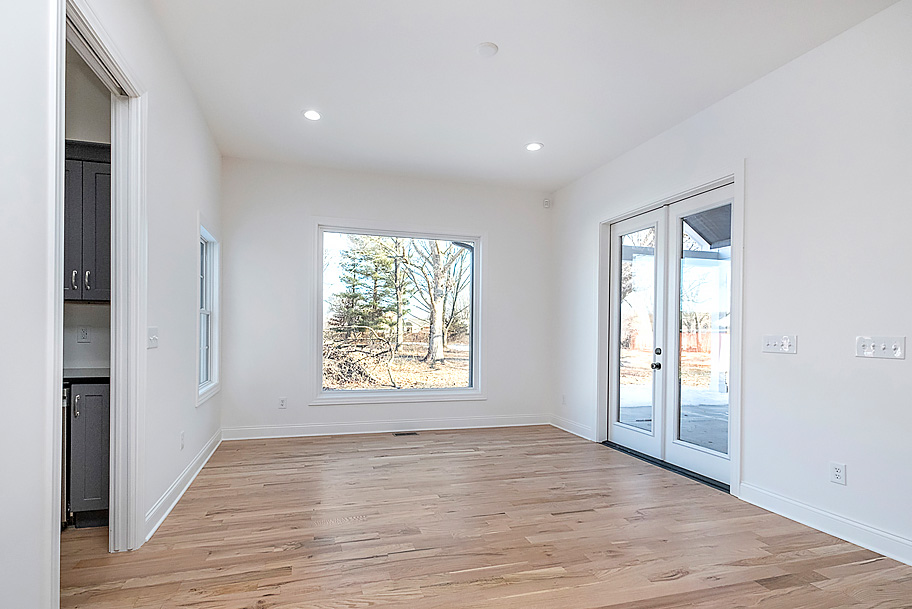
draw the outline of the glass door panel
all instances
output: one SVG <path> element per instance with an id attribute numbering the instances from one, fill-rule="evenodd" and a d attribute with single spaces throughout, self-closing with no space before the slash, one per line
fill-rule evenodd
<path id="1" fill-rule="evenodd" d="M 679 236 L 679 309 L 678 322 L 679 406 L 676 438 L 682 441 L 728 455 L 730 344 L 729 330 L 731 307 L 731 204 L 680 218 Z"/>
<path id="2" fill-rule="evenodd" d="M 619 391 L 619 422 L 651 432 L 653 427 L 654 394 L 653 371 L 651 367 L 655 341 L 656 260 L 655 253 L 656 227 L 652 226 L 621 236 L 620 334 L 618 387 Z"/>

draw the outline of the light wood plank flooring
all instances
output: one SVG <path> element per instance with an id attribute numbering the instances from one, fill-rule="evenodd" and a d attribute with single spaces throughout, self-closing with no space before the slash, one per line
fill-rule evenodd
<path id="1" fill-rule="evenodd" d="M 912 568 L 766 512 L 717 491 L 550 427 L 424 432 L 417 436 L 372 435 L 224 442 L 152 540 L 137 552 L 107 555 L 107 529 L 66 531 L 62 538 L 62 608 L 334 609 L 367 607 L 557 609 L 620 607 L 630 609 L 689 608 L 912 608 Z"/>

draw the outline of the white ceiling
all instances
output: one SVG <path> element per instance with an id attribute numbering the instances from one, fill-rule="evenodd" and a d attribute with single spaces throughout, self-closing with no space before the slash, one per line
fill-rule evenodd
<path id="1" fill-rule="evenodd" d="M 884 0 L 150 0 L 193 87 L 223 154 L 317 165 L 502 183 L 552 191 L 654 136 L 895 2 Z M 474 51 L 484 41 L 496 42 L 501 52 L 485 59 Z M 312 123 L 300 115 L 308 107 L 321 111 L 324 120 Z M 545 149 L 533 154 L 524 150 L 525 143 L 543 141 Z"/>

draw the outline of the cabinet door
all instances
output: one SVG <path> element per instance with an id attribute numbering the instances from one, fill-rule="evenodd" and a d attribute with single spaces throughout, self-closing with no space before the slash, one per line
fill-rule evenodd
<path id="1" fill-rule="evenodd" d="M 82 221 L 83 225 L 82 248 L 82 300 L 109 301 L 111 288 L 111 182 L 110 163 L 83 162 L 83 174 Z"/>
<path id="2" fill-rule="evenodd" d="M 108 384 L 74 384 L 71 388 L 70 422 L 70 509 L 74 512 L 107 509 L 109 504 L 109 484 L 110 404 Z"/>
<path id="3" fill-rule="evenodd" d="M 64 274 L 63 279 L 65 300 L 80 300 L 82 296 L 82 256 L 83 222 L 82 202 L 83 190 L 83 162 L 74 160 L 66 160 L 65 165 L 64 239 Z"/>

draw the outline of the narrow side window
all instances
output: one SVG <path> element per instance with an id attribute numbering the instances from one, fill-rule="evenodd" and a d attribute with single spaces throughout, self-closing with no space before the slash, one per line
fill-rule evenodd
<path id="1" fill-rule="evenodd" d="M 199 310 L 198 333 L 199 340 L 198 365 L 199 392 L 201 397 L 208 392 L 213 391 L 218 381 L 218 325 L 217 321 L 218 291 L 218 243 L 210 232 L 201 226 L 199 245 L 199 271 L 198 300 Z"/>

